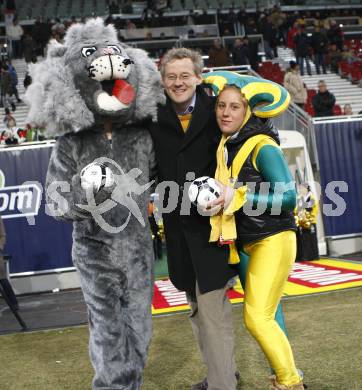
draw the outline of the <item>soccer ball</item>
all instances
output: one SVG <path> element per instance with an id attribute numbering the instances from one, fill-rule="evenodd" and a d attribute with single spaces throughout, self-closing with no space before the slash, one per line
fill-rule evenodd
<path id="1" fill-rule="evenodd" d="M 97 193 L 101 188 L 105 187 L 109 187 L 113 185 L 114 181 L 114 177 L 112 171 L 107 167 L 103 164 L 97 162 L 95 163 L 91 163 L 82 169 L 80 176 L 81 182 L 81 187 L 86 190 L 92 188 Z"/>
<path id="2" fill-rule="evenodd" d="M 216 199 L 220 196 L 221 192 L 221 188 L 214 179 L 206 176 L 195 179 L 192 183 L 189 188 L 188 194 L 191 201 L 194 205 L 203 207 L 205 208 L 208 203 Z"/>

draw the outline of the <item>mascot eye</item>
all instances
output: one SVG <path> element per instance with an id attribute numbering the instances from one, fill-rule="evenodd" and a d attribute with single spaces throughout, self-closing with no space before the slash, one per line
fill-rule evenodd
<path id="1" fill-rule="evenodd" d="M 120 54 L 121 52 L 120 48 L 118 46 L 114 45 L 108 45 L 110 46 L 106 46 L 108 47 L 106 48 L 113 49 L 115 54 L 117 53 Z"/>
<path id="2" fill-rule="evenodd" d="M 97 49 L 97 48 L 93 46 L 94 47 L 86 47 L 82 48 L 82 55 L 83 57 L 87 57 L 91 55 L 98 50 Z"/>

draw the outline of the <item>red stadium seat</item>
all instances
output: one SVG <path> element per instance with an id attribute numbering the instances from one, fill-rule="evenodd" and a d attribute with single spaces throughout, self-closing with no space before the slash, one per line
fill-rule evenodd
<path id="1" fill-rule="evenodd" d="M 307 103 L 310 103 L 311 104 L 312 99 L 316 94 L 317 93 L 316 90 L 312 89 L 307 89 Z"/>
<path id="2" fill-rule="evenodd" d="M 313 106 L 310 104 L 306 104 L 304 108 L 304 109 L 309 115 L 313 117 L 315 116 L 315 112 Z"/>
<path id="3" fill-rule="evenodd" d="M 355 83 L 358 83 L 362 78 L 362 69 L 358 68 L 360 67 L 356 67 L 352 69 L 350 75 L 351 73 L 351 81 Z"/>
<path id="4" fill-rule="evenodd" d="M 339 73 L 341 76 L 342 77 L 348 77 L 348 76 L 350 73 L 351 68 L 350 64 L 346 61 L 341 61 L 338 63 Z"/>

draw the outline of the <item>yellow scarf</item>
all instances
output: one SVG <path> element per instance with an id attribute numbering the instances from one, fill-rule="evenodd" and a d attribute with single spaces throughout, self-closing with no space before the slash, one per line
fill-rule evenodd
<path id="1" fill-rule="evenodd" d="M 270 138 L 267 135 L 259 134 L 248 139 L 240 149 L 234 159 L 229 169 L 225 160 L 225 143 L 229 140 L 230 136 L 223 135 L 217 150 L 217 166 L 215 174 L 215 179 L 225 185 L 233 188 L 238 178 L 241 169 L 247 158 L 258 143 L 263 140 Z M 209 242 L 218 242 L 221 238 L 225 241 L 234 241 L 237 237 L 236 227 L 234 213 L 242 207 L 246 201 L 247 186 L 236 188 L 232 201 L 222 213 L 210 217 L 211 230 Z M 236 264 L 240 262 L 238 253 L 235 242 L 229 243 L 230 249 L 229 264 Z"/>

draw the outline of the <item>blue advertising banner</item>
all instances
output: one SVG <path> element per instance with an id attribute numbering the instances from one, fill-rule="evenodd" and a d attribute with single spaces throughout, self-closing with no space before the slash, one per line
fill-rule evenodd
<path id="1" fill-rule="evenodd" d="M 72 267 L 71 252 L 72 236 L 72 224 L 58 221 L 45 214 L 45 197 L 44 188 L 47 169 L 53 144 L 49 143 L 44 145 L 23 146 L 8 148 L 0 150 L 0 213 L 3 219 L 7 236 L 5 251 L 13 257 L 10 263 L 10 273 L 16 273 L 49 270 L 59 268 Z"/>
<path id="2" fill-rule="evenodd" d="M 327 197 L 325 193 L 326 186 L 333 181 L 339 181 L 347 183 L 348 187 L 348 192 L 342 192 L 336 187 L 336 192 L 344 201 L 346 205 L 346 211 L 340 216 L 327 216 L 323 214 L 325 232 L 326 236 L 331 236 L 360 233 L 362 232 L 362 209 L 361 205 L 362 193 L 362 120 L 346 120 L 348 121 L 328 122 L 321 123 L 315 122 L 315 130 L 320 170 L 323 199 L 324 203 L 333 204 L 330 197 Z M 339 199 L 337 197 L 333 197 L 334 201 Z"/>

